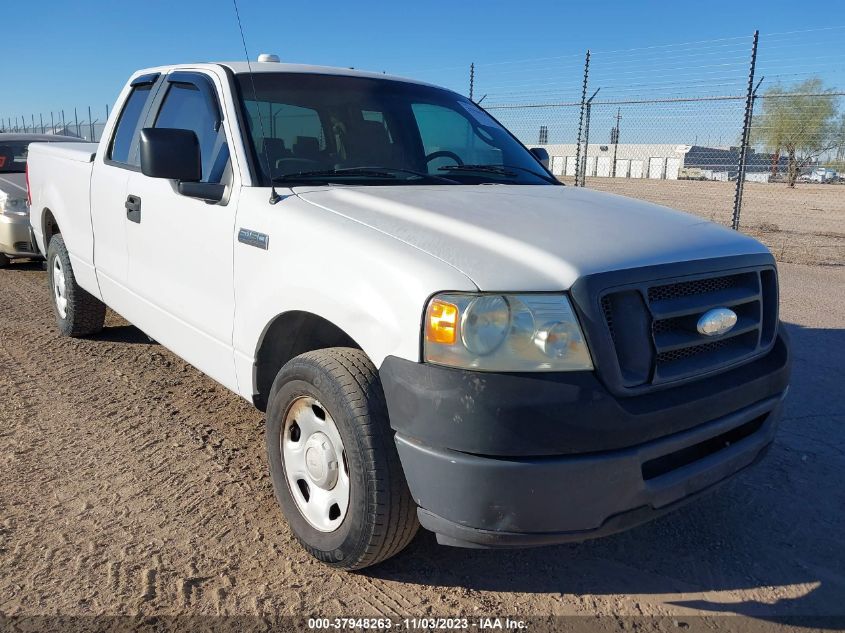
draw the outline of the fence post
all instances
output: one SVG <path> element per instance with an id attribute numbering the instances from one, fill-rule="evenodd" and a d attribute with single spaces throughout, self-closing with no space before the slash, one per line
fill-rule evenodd
<path id="1" fill-rule="evenodd" d="M 617 108 L 616 125 L 613 132 L 613 138 L 611 139 L 614 145 L 614 149 L 612 169 L 612 177 L 615 178 L 616 176 L 618 148 L 620 131 L 621 115 L 621 107 Z"/>
<path id="2" fill-rule="evenodd" d="M 470 101 L 474 101 L 474 83 L 475 75 L 474 62 L 470 64 L 469 87 L 469 97 Z"/>
<path id="3" fill-rule="evenodd" d="M 588 84 L 590 57 L 590 50 L 588 49 L 585 56 L 584 76 L 583 81 L 581 102 L 577 140 L 576 147 L 575 172 L 575 186 L 579 186 L 579 181 L 581 172 L 580 167 L 581 143 L 584 120 L 586 101 L 586 95 Z"/>
<path id="4" fill-rule="evenodd" d="M 584 167 L 581 174 L 581 187 L 585 187 L 586 170 L 588 162 L 588 152 L 590 128 L 591 110 L 592 102 L 600 90 L 599 87 L 586 102 L 585 122 L 584 133 Z"/>
<path id="5" fill-rule="evenodd" d="M 738 164 L 732 223 L 733 230 L 739 230 L 741 209 L 747 163 L 747 157 L 755 96 L 754 79 L 759 35 L 759 31 L 755 30 L 753 38 L 748 83 L 743 129 Z"/>

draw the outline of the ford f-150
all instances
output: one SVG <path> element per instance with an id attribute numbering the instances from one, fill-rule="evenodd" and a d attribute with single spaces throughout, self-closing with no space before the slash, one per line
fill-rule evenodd
<path id="1" fill-rule="evenodd" d="M 307 550 L 328 564 L 351 570 L 372 565 L 404 549 L 421 523 L 447 545 L 488 548 L 545 545 L 606 535 L 657 517 L 709 490 L 759 460 L 773 440 L 789 378 L 788 343 L 779 322 L 777 270 L 770 251 L 750 237 L 687 214 L 645 202 L 561 184 L 549 171 L 543 150 L 529 150 L 476 103 L 447 89 L 383 74 L 264 61 L 181 65 L 141 70 L 126 83 L 99 144 L 31 145 L 29 163 L 32 226 L 38 248 L 47 256 L 49 286 L 58 326 L 68 336 L 91 336 L 103 328 L 106 305 L 210 377 L 266 411 L 266 447 L 275 495 L 293 531 Z"/>

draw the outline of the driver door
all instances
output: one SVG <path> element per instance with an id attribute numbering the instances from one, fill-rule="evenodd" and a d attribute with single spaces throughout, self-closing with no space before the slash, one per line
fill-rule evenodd
<path id="1" fill-rule="evenodd" d="M 167 76 L 161 100 L 148 127 L 188 129 L 197 133 L 202 159 L 202 182 L 225 183 L 226 193 L 218 204 L 178 193 L 175 181 L 148 177 L 139 172 L 132 172 L 127 183 L 127 195 L 137 201 L 139 210 L 126 224 L 129 258 L 128 285 L 138 298 L 134 320 L 147 333 L 225 386 L 236 391 L 232 342 L 234 306 L 233 273 L 233 254 L 238 193 L 229 153 L 230 142 L 222 118 L 217 84 L 213 75 L 197 72 L 174 72 Z"/>

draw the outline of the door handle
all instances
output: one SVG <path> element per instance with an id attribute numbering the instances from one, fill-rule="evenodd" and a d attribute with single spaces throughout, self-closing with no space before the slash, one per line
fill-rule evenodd
<path id="1" fill-rule="evenodd" d="M 141 198 L 134 195 L 128 195 L 125 202 L 125 206 L 127 218 L 129 220 L 136 223 L 140 223 L 141 219 Z"/>

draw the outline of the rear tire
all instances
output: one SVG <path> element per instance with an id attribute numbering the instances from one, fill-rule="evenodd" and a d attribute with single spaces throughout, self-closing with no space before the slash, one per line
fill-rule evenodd
<path id="1" fill-rule="evenodd" d="M 319 560 L 333 567 L 349 570 L 360 569 L 377 564 L 397 554 L 410 543 L 417 531 L 416 505 L 411 497 L 399 460 L 377 370 L 361 350 L 350 348 L 331 348 L 302 354 L 282 367 L 274 382 L 268 402 L 266 438 L 270 469 L 275 495 L 295 535 L 306 550 Z M 333 513 L 319 512 L 325 508 L 335 509 Z"/>
<path id="2" fill-rule="evenodd" d="M 57 234 L 51 238 L 47 252 L 47 262 L 48 282 L 52 304 L 58 328 L 63 335 L 73 337 L 82 337 L 98 333 L 103 329 L 106 310 L 105 304 L 83 289 L 76 282 L 68 253 L 61 235 Z"/>
<path id="3" fill-rule="evenodd" d="M 11 260 L 4 254 L 0 253 L 0 269 L 5 268 L 9 266 Z"/>

